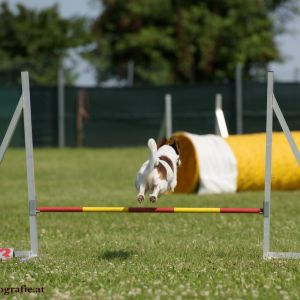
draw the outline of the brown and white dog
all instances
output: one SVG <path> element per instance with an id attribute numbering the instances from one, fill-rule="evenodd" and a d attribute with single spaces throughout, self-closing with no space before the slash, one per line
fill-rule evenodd
<path id="1" fill-rule="evenodd" d="M 149 198 L 151 202 L 156 202 L 158 196 L 164 193 L 169 191 L 173 192 L 177 184 L 177 169 L 180 164 L 179 149 L 176 140 L 172 139 L 166 144 L 166 140 L 157 145 L 154 139 L 148 139 L 148 146 L 150 151 L 150 155 L 149 159 L 142 165 L 137 175 L 135 183 L 136 187 L 138 191 L 137 200 L 141 203 L 145 198 L 145 193 L 150 193 Z"/>

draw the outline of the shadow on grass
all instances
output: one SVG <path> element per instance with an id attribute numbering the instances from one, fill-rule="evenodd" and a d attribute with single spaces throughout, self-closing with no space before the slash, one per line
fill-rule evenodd
<path id="1" fill-rule="evenodd" d="M 111 260 L 126 260 L 130 258 L 136 254 L 132 251 L 116 250 L 118 251 L 106 251 L 102 254 L 98 256 L 98 259 Z"/>

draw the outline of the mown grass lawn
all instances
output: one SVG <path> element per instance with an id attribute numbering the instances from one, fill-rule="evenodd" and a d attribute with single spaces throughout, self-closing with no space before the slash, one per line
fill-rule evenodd
<path id="1" fill-rule="evenodd" d="M 44 292 L 40 294 L 16 293 L 8 295 L 0 294 L 0 299 L 189 299 L 300 299 L 300 262 L 295 260 L 279 260 L 263 261 L 262 256 L 262 240 L 263 218 L 258 215 L 180 214 L 57 214 L 38 215 L 40 257 L 23 263 L 16 259 L 0 263 L 0 288 L 11 287 L 44 287 Z M 35 170 L 38 205 L 119 206 L 137 206 L 135 189 L 133 183 L 138 167 L 148 157 L 147 148 L 127 148 L 123 149 L 89 149 L 75 150 L 35 149 Z M 25 156 L 22 150 L 9 149 L 0 170 L 0 224 L 1 232 L 0 246 L 11 246 L 18 250 L 29 250 Z M 271 251 L 300 251 L 300 192 L 272 192 L 272 232 Z M 231 195 L 206 196 L 188 195 L 168 195 L 159 199 L 158 206 L 205 207 L 262 207 L 263 192 L 248 192 Z"/>

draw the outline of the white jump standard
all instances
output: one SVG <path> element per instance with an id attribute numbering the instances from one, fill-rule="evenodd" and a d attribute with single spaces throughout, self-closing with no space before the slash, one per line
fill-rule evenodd
<path id="1" fill-rule="evenodd" d="M 23 257 L 27 258 L 36 257 L 38 254 L 38 237 L 36 215 L 36 197 L 35 186 L 34 169 L 33 150 L 32 133 L 31 110 L 30 98 L 29 77 L 28 72 L 21 72 L 22 90 L 22 94 L 19 101 L 10 123 L 2 143 L 0 147 L 0 164 L 2 161 L 5 153 L 8 147 L 22 113 L 23 111 L 24 129 L 25 141 L 26 159 L 27 181 L 28 194 L 29 216 L 30 239 L 31 245 L 31 249 L 28 251 L 15 251 L 13 256 L 19 257 Z"/>
<path id="2" fill-rule="evenodd" d="M 296 259 L 300 259 L 300 253 L 286 252 L 270 252 L 270 219 L 271 211 L 270 213 L 271 205 L 271 170 L 272 148 L 273 117 L 273 110 L 282 128 L 297 161 L 300 168 L 300 155 L 299 151 L 277 102 L 273 91 L 274 85 L 274 79 L 273 72 L 268 72 L 267 99 L 267 105 L 266 128 L 266 149 L 265 172 L 265 187 L 264 210 L 264 228 L 263 235 L 264 233 L 263 244 L 263 256 L 265 259 L 274 258 L 280 258 L 282 259 L 287 258 Z"/>

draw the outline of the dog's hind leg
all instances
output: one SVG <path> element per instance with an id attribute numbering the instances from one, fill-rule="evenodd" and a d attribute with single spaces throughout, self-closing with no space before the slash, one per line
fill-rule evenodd
<path id="1" fill-rule="evenodd" d="M 150 202 L 155 203 L 157 200 L 160 189 L 158 185 L 154 187 L 152 194 L 149 195 L 149 198 Z"/>
<path id="2" fill-rule="evenodd" d="M 175 189 L 177 185 L 177 180 L 176 179 L 174 180 L 173 181 L 170 185 L 170 191 L 173 192 L 174 192 Z"/>
<path id="3" fill-rule="evenodd" d="M 145 195 L 146 185 L 143 183 L 142 183 L 139 188 L 139 194 L 138 192 L 137 199 L 139 203 L 140 201 L 140 203 L 144 201 Z"/>

